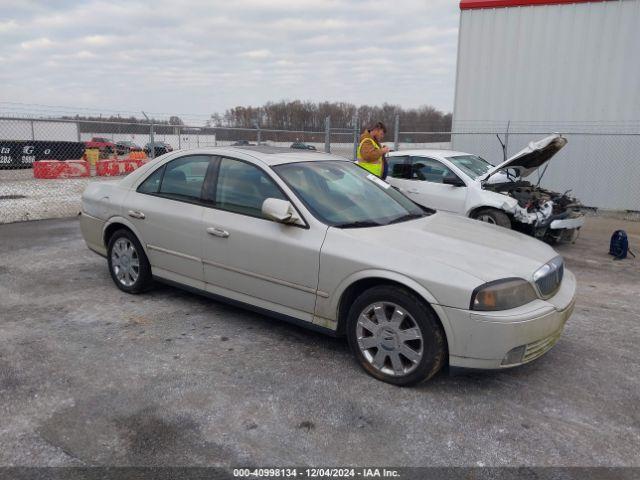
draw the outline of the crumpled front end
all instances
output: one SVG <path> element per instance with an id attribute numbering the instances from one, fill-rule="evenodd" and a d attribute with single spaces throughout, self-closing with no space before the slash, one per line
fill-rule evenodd
<path id="1" fill-rule="evenodd" d="M 512 215 L 516 227 L 539 238 L 556 242 L 561 241 L 574 241 L 579 230 L 584 225 L 584 215 L 580 202 L 566 192 L 562 194 L 544 189 L 524 181 L 484 184 L 485 189 L 508 196 L 516 200 L 517 204 L 506 212 Z"/>

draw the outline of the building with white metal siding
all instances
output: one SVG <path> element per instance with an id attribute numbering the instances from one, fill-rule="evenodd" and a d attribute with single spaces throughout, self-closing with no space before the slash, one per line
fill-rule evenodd
<path id="1" fill-rule="evenodd" d="M 566 133 L 569 143 L 552 161 L 541 185 L 558 190 L 571 189 L 586 205 L 603 208 L 640 210 L 640 0 L 461 0 L 461 11 L 453 127 L 455 132 L 474 132 L 452 136 L 454 149 L 480 154 L 493 163 L 502 160 L 502 150 L 494 134 L 508 132 L 508 153 L 512 154 L 524 147 L 526 143 L 552 132 Z"/>

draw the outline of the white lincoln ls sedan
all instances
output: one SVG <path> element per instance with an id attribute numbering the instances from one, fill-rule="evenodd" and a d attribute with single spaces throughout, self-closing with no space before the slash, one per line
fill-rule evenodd
<path id="1" fill-rule="evenodd" d="M 576 286 L 574 275 L 564 268 L 563 260 L 549 245 L 521 234 L 469 219 L 420 207 L 391 186 L 344 158 L 321 153 L 285 150 L 261 146 L 252 148 L 213 148 L 173 152 L 159 157 L 117 182 L 89 184 L 82 198 L 81 230 L 89 248 L 106 257 L 113 282 L 126 293 L 141 293 L 156 279 L 336 335 L 346 335 L 357 361 L 372 376 L 395 385 L 407 385 L 431 378 L 446 364 L 455 367 L 498 369 L 520 365 L 540 357 L 556 343 L 573 308 Z"/>

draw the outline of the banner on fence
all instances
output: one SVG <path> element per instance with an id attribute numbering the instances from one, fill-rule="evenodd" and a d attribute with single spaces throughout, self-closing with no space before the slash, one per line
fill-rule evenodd
<path id="1" fill-rule="evenodd" d="M 85 144 L 81 142 L 51 141 L 10 141 L 2 140 L 0 143 L 0 168 L 16 168 L 20 167 L 31 168 L 34 161 L 51 159 L 54 160 L 72 160 L 82 158 L 85 150 Z"/>

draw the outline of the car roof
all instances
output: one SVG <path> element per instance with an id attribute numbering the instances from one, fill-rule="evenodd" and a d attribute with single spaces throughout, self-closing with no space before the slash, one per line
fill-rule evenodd
<path id="1" fill-rule="evenodd" d="M 226 146 L 202 148 L 191 150 L 183 150 L 183 152 L 191 151 L 195 153 L 217 155 L 227 155 L 232 156 L 235 154 L 242 153 L 255 158 L 270 166 L 282 164 L 311 161 L 348 160 L 344 157 L 311 150 L 297 150 L 286 147 L 275 147 L 267 145 L 257 145 L 253 146 Z"/>
<path id="2" fill-rule="evenodd" d="M 410 150 L 402 150 L 391 153 L 392 156 L 405 155 L 426 156 L 449 157 L 454 156 L 471 155 L 470 153 L 450 150 L 438 149 L 414 149 Z"/>
<path id="3" fill-rule="evenodd" d="M 234 157 L 246 160 L 248 156 L 267 166 L 273 166 L 282 164 L 315 161 L 352 161 L 344 157 L 311 150 L 298 150 L 285 147 L 274 147 L 265 145 L 257 146 L 227 146 L 205 147 L 175 150 L 152 161 L 147 164 L 148 168 L 140 168 L 121 179 L 120 182 L 125 188 L 134 185 L 141 177 L 145 177 L 161 163 L 165 163 L 165 159 L 172 161 L 185 155 L 214 155 Z"/>

